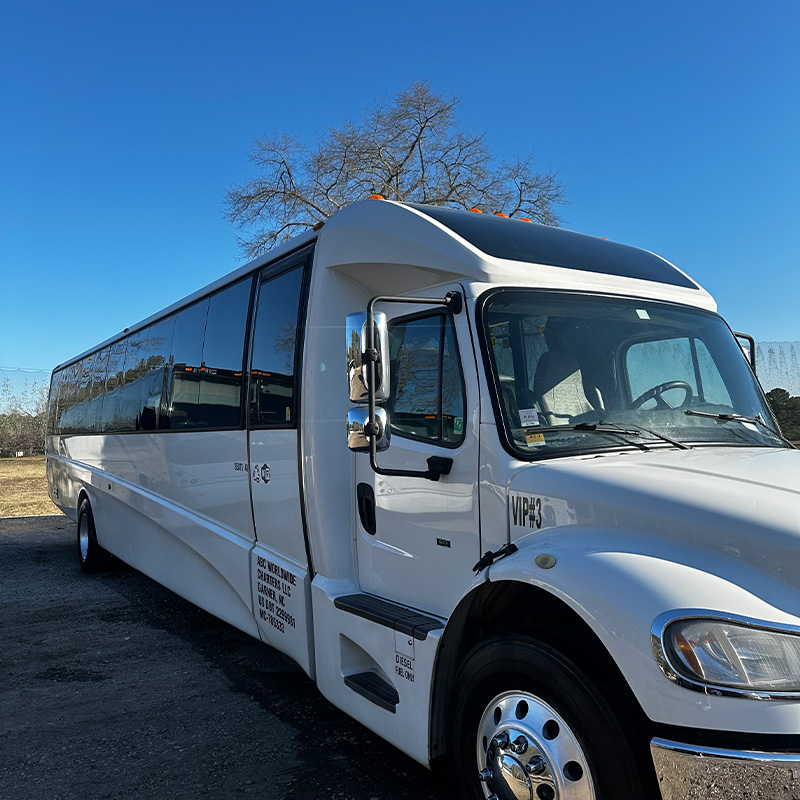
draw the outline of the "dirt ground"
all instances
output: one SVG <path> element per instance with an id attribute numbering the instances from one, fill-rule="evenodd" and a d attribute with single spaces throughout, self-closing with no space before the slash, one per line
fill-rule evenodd
<path id="1" fill-rule="evenodd" d="M 32 457 L 0 459 L 0 517 L 18 517 L 22 516 L 55 514 L 59 511 L 49 498 L 46 476 L 46 462 L 44 456 L 30 456 Z"/>

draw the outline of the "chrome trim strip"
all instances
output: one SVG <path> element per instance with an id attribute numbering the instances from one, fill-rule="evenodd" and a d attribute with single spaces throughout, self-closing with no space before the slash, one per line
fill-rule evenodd
<path id="1" fill-rule="evenodd" d="M 755 799 L 766 800 L 797 800 L 800 796 L 800 753 L 774 753 L 690 745 L 657 738 L 650 741 L 650 751 L 662 800 L 703 800 L 711 796 L 733 800 Z"/>
<path id="2" fill-rule="evenodd" d="M 745 751 L 686 744 L 656 737 L 651 740 L 652 747 L 697 757 L 712 757 L 745 762 L 763 762 L 800 763 L 800 753 L 772 753 L 760 751 Z"/>
<path id="3" fill-rule="evenodd" d="M 789 701 L 800 700 L 800 690 L 788 691 L 768 691 L 750 690 L 704 683 L 698 679 L 693 679 L 678 671 L 668 658 L 663 642 L 664 632 L 671 623 L 683 620 L 704 619 L 727 622 L 770 632 L 800 635 L 800 626 L 783 623 L 767 622 L 730 613 L 703 609 L 679 609 L 661 613 L 654 621 L 651 630 L 651 644 L 656 662 L 667 679 L 684 688 L 712 696 L 758 700 L 776 700 Z"/>

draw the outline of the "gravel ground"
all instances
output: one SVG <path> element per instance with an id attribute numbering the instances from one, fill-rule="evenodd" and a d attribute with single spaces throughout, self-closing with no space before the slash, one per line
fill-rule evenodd
<path id="1" fill-rule="evenodd" d="M 251 796 L 290 800 L 424 800 L 443 796 L 429 772 L 329 705 L 299 668 L 275 651 L 200 610 L 133 570 L 123 569 L 103 575 L 83 576 L 74 553 L 74 524 L 63 516 L 0 519 L 0 798 L 19 800 L 50 798 L 221 798 Z"/>

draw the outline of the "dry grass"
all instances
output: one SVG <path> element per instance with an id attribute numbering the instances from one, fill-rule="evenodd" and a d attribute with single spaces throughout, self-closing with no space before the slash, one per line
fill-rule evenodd
<path id="1" fill-rule="evenodd" d="M 61 512 L 49 499 L 46 475 L 46 463 L 44 455 L 31 457 L 0 459 L 0 517 L 11 517 L 56 514 Z"/>

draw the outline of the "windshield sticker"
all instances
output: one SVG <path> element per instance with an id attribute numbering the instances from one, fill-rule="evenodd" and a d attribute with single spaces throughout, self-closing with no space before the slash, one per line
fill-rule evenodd
<path id="1" fill-rule="evenodd" d="M 637 309 L 636 312 L 638 317 L 641 319 L 645 320 L 650 319 L 650 316 L 647 310 L 643 309 Z"/>
<path id="2" fill-rule="evenodd" d="M 454 434 L 459 435 L 463 432 L 463 417 L 454 417 Z"/>
<path id="3" fill-rule="evenodd" d="M 519 411 L 521 426 L 524 427 L 535 426 L 540 425 L 537 410 L 534 408 L 527 408 L 525 409 L 520 409 Z"/>
<path id="4" fill-rule="evenodd" d="M 541 446 L 546 445 L 545 437 L 543 433 L 538 433 L 533 430 L 525 430 L 525 436 L 526 442 L 528 446 Z"/>

